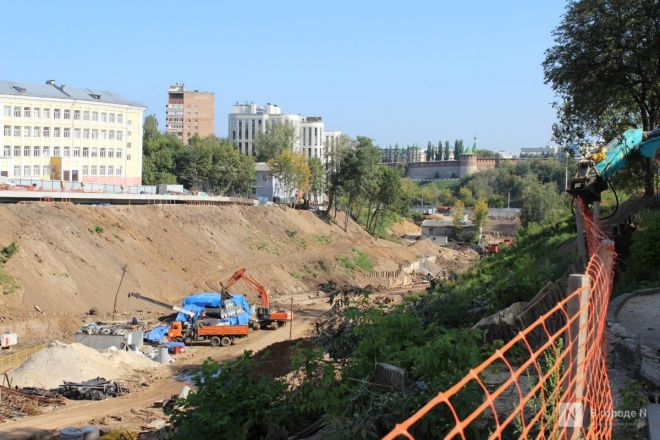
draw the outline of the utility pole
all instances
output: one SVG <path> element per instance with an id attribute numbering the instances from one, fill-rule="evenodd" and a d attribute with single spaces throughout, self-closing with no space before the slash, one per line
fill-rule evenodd
<path id="1" fill-rule="evenodd" d="M 507 209 L 510 209 L 510 198 L 511 188 L 508 192 L 508 198 L 507 205 Z"/>

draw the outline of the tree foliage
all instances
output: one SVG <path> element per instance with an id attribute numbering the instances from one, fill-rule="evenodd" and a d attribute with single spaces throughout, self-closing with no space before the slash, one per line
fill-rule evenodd
<path id="1" fill-rule="evenodd" d="M 482 198 L 475 203 L 474 208 L 475 224 L 480 231 L 485 224 L 488 218 L 489 210 L 486 200 Z"/>
<path id="2" fill-rule="evenodd" d="M 256 152 L 256 160 L 260 162 L 266 162 L 277 157 L 287 150 L 293 150 L 294 145 L 296 140 L 294 126 L 286 121 L 285 123 L 277 123 L 264 131 L 259 133 L 254 141 L 253 145 Z"/>
<path id="3" fill-rule="evenodd" d="M 279 180 L 285 195 L 288 198 L 297 191 L 309 192 L 310 170 L 303 156 L 290 150 L 283 150 L 279 155 L 268 162 L 272 172 L 273 177 Z M 290 201 L 293 206 L 295 199 Z"/>
<path id="4" fill-rule="evenodd" d="M 561 23 L 554 31 L 555 45 L 547 50 L 543 65 L 546 83 L 550 83 L 560 100 L 556 104 L 559 122 L 555 127 L 555 138 L 559 143 L 579 142 L 597 135 L 610 139 L 632 126 L 641 126 L 645 131 L 657 127 L 660 122 L 660 4 L 657 0 L 640 0 L 632 2 L 624 0 L 574 0 L 569 2 Z M 646 195 L 653 195 L 654 164 L 652 160 L 639 158 L 644 163 L 645 175 L 644 186 Z"/>

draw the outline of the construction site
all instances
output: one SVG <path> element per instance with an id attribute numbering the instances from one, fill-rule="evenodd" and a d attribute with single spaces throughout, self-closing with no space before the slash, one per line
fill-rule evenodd
<path id="1" fill-rule="evenodd" d="M 238 357 L 245 351 L 260 352 L 272 346 L 279 355 L 264 364 L 264 372 L 290 369 L 288 347 L 308 337 L 330 307 L 327 296 L 318 286 L 325 282 L 366 287 L 395 302 L 410 292 L 423 290 L 431 277 L 449 277 L 467 269 L 479 258 L 475 250 L 440 248 L 426 239 L 391 241 L 373 238 L 351 220 L 346 229 L 316 213 L 270 206 L 84 206 L 63 202 L 23 202 L 0 205 L 0 243 L 16 243 L 16 253 L 2 266 L 0 332 L 7 340 L 0 356 L 0 438 L 53 438 L 64 429 L 116 434 L 118 438 L 150 438 L 168 423 L 164 409 L 173 397 L 187 394 L 193 385 L 190 379 L 205 358 L 221 361 Z M 408 231 L 419 227 L 403 224 L 397 227 Z"/>

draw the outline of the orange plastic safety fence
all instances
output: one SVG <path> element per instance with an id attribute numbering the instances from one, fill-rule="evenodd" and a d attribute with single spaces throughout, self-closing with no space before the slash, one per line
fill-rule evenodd
<path id="1" fill-rule="evenodd" d="M 534 322 L 509 341 L 452 387 L 440 393 L 405 421 L 396 426 L 384 439 L 414 438 L 415 425 L 425 423 L 425 432 L 434 432 L 437 438 L 454 439 L 486 438 L 493 439 L 526 438 L 541 439 L 610 439 L 612 435 L 612 400 L 606 362 L 605 319 L 613 280 L 614 248 L 594 222 L 590 211 L 578 200 L 590 257 L 585 276 L 578 277 L 582 284 Z"/>

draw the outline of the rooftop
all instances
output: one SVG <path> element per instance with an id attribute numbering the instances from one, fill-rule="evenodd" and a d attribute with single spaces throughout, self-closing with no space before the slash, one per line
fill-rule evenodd
<path id="1" fill-rule="evenodd" d="M 257 162 L 254 164 L 255 170 L 256 171 L 267 172 L 271 171 L 271 169 L 269 165 L 265 162 Z"/>
<path id="2" fill-rule="evenodd" d="M 75 101 L 84 101 L 131 106 L 135 107 L 146 108 L 146 106 L 137 102 L 128 100 L 112 92 L 98 89 L 72 87 L 63 85 L 56 85 L 54 80 L 50 80 L 43 84 L 39 84 L 0 80 L 0 95 L 36 97 L 59 99 L 63 99 Z"/>

